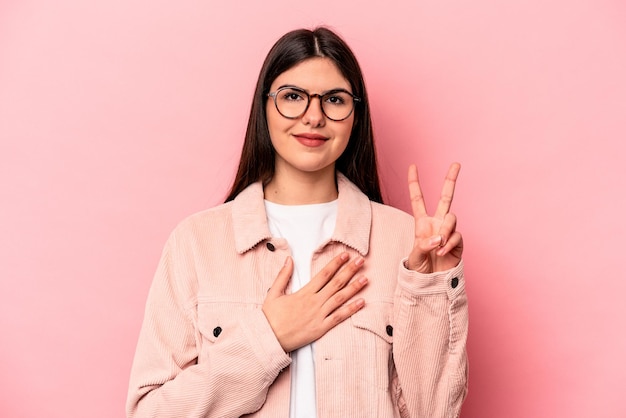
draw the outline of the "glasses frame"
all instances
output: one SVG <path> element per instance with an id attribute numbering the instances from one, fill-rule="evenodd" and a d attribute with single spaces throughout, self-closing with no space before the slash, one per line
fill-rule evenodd
<path id="1" fill-rule="evenodd" d="M 320 107 L 323 115 L 330 120 L 339 122 L 345 120 L 350 117 L 353 113 L 357 103 L 361 102 L 361 98 L 344 89 L 334 89 L 322 94 L 312 94 L 301 88 L 293 86 L 283 86 L 275 91 L 267 93 L 267 96 L 273 98 L 276 109 L 280 115 L 288 119 L 297 119 L 306 113 L 311 103 L 311 99 L 316 97 L 319 99 Z M 288 89 L 297 91 L 303 93 L 307 98 L 307 103 L 302 113 L 296 116 L 287 116 L 282 113 L 278 107 L 276 98 L 279 92 Z M 352 97 L 353 101 L 353 105 L 351 110 L 345 118 L 337 119 L 329 117 L 324 110 L 323 103 L 323 98 L 339 92 L 346 93 Z"/>

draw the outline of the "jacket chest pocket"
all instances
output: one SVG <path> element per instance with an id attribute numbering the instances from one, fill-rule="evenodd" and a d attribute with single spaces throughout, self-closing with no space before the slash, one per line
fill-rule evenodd
<path id="1" fill-rule="evenodd" d="M 361 368 L 364 380 L 380 389 L 388 390 L 393 366 L 392 354 L 393 332 L 392 316 L 393 312 L 393 303 L 381 302 L 379 303 L 369 303 L 361 310 L 354 314 L 351 318 L 351 323 L 356 344 L 359 362 L 356 366 Z"/>
<path id="2" fill-rule="evenodd" d="M 251 303 L 208 302 L 199 301 L 197 308 L 197 328 L 196 341 L 200 349 L 200 356 L 198 362 L 202 361 L 202 353 L 207 351 L 203 349 L 207 345 L 211 345 L 216 343 L 221 339 L 228 338 L 228 335 L 249 312 L 254 309 L 258 309 L 258 305 Z"/>

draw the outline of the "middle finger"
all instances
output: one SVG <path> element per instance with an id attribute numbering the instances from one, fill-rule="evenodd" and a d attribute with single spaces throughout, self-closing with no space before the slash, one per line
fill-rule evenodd
<path id="1" fill-rule="evenodd" d="M 322 304 L 321 310 L 325 317 L 327 316 L 342 306 L 365 287 L 369 280 L 364 276 L 359 276 L 354 280 L 350 281 L 348 285 L 347 285 L 339 291 L 333 294 L 326 300 Z"/>
<path id="2" fill-rule="evenodd" d="M 364 263 L 364 259 L 362 256 L 358 256 L 342 268 L 339 272 L 335 273 L 334 277 L 325 284 L 317 293 L 324 301 L 328 299 L 345 287 L 346 285 L 362 267 Z"/>
<path id="3" fill-rule="evenodd" d="M 450 167 L 446 176 L 442 190 L 440 199 L 434 217 L 441 219 L 449 212 L 452 202 L 457 178 L 461 167 L 459 163 L 453 163 Z"/>
<path id="4" fill-rule="evenodd" d="M 457 219 L 455 214 L 451 213 L 448 213 L 444 215 L 443 221 L 439 227 L 438 234 L 442 237 L 442 241 L 441 246 L 445 245 L 449 238 L 454 232 L 456 228 Z"/>

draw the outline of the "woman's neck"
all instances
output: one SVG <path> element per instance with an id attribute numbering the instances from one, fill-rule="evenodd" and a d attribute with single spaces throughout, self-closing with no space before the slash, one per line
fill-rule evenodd
<path id="1" fill-rule="evenodd" d="M 271 202 L 286 205 L 298 205 L 324 203 L 336 200 L 338 196 L 334 167 L 328 167 L 331 169 L 315 173 L 301 173 L 297 174 L 276 172 L 273 178 L 264 188 L 264 195 L 265 199 Z"/>

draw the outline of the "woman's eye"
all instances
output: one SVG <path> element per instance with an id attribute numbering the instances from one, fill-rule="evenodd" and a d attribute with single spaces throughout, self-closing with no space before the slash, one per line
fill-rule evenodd
<path id="1" fill-rule="evenodd" d="M 302 93 L 294 91 L 285 91 L 282 96 L 283 100 L 290 101 L 294 101 L 303 100 L 303 96 Z"/>
<path id="2" fill-rule="evenodd" d="M 346 98 L 341 95 L 339 95 L 335 94 L 335 95 L 328 96 L 326 99 L 326 103 L 327 102 L 334 105 L 342 105 L 346 103 Z"/>

